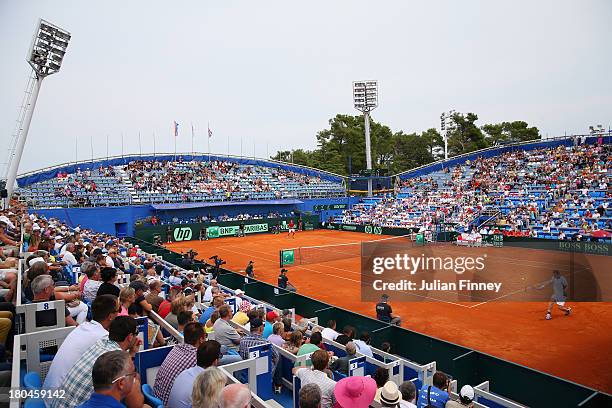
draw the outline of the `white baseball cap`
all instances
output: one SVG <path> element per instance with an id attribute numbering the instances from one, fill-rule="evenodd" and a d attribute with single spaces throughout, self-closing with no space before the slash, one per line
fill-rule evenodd
<path id="1" fill-rule="evenodd" d="M 472 386 L 468 385 L 464 385 L 461 389 L 459 394 L 460 398 L 468 399 L 473 402 L 474 396 L 474 390 Z"/>
<path id="2" fill-rule="evenodd" d="M 243 290 L 239 289 L 238 289 L 234 291 L 234 294 L 237 295 L 241 295 L 245 293 Z"/>
<path id="3" fill-rule="evenodd" d="M 31 266 L 38 262 L 45 262 L 45 260 L 41 257 L 37 257 L 32 259 L 31 259 L 28 264 L 31 268 Z"/>

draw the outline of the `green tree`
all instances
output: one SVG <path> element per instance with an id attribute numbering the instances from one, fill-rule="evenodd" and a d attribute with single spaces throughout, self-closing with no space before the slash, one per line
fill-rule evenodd
<path id="1" fill-rule="evenodd" d="M 444 142 L 442 137 L 438 131 L 434 127 L 422 132 L 421 136 L 424 140 L 426 144 L 432 158 L 438 158 L 443 156 L 444 148 Z"/>
<path id="2" fill-rule="evenodd" d="M 459 155 L 487 147 L 488 147 L 488 143 L 482 131 L 475 123 L 478 119 L 477 115 L 473 113 L 468 113 L 464 115 L 460 113 L 455 113 L 452 118 L 453 120 L 453 128 L 450 132 L 448 139 L 449 156 Z"/>
<path id="3" fill-rule="evenodd" d="M 274 160 L 286 162 L 291 162 L 291 151 L 279 151 L 273 156 L 271 156 L 271 159 Z"/>
<path id="4" fill-rule="evenodd" d="M 393 160 L 392 173 L 396 173 L 424 165 L 433 161 L 434 159 L 431 153 L 428 139 L 415 133 L 409 134 L 405 134 L 401 131 L 394 134 L 393 141 Z"/>
<path id="5" fill-rule="evenodd" d="M 529 127 L 527 123 L 523 121 L 514 121 L 512 122 L 504 122 L 497 124 L 487 124 L 482 127 L 482 129 L 486 134 L 490 144 L 495 145 L 542 139 L 537 127 Z"/>
<path id="6" fill-rule="evenodd" d="M 316 134 L 317 148 L 311 151 L 300 149 L 277 152 L 272 159 L 308 166 L 344 175 L 355 174 L 366 168 L 364 125 L 364 117 L 339 114 L 329 120 L 329 128 L 321 130 Z M 373 169 L 387 169 L 392 173 L 400 172 L 424 165 L 442 157 L 444 144 L 441 136 L 437 130 L 433 128 L 423 131 L 420 135 L 416 133 L 407 134 L 402 131 L 394 132 L 387 126 L 371 119 L 370 126 L 372 159 Z M 478 117 L 475 113 L 459 114 L 453 116 L 453 126 L 449 134 L 449 155 L 456 155 L 469 152 L 500 143 L 540 139 L 538 128 L 528 126 L 526 122 L 520 121 L 484 125 L 481 129 L 476 124 Z"/>

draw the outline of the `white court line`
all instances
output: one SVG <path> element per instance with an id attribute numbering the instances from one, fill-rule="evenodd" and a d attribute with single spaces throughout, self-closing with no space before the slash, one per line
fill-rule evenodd
<path id="1" fill-rule="evenodd" d="M 361 284 L 362 283 L 360 280 L 356 280 L 349 278 L 328 273 L 323 272 L 302 266 L 292 266 L 292 268 L 297 268 L 306 270 L 327 276 L 331 276 Z M 465 305 L 449 301 L 442 300 L 422 295 L 410 294 L 411 295 L 424 298 L 426 299 L 430 299 L 434 301 L 441 302 L 458 306 L 466 308 L 470 308 L 470 306 Z M 240 252 L 227 249 L 227 245 L 226 247 L 216 247 L 219 249 L 238 254 L 244 254 L 244 252 Z M 276 260 L 273 260 L 259 256 L 253 256 L 253 258 L 259 259 L 263 259 L 272 262 L 276 262 Z"/>

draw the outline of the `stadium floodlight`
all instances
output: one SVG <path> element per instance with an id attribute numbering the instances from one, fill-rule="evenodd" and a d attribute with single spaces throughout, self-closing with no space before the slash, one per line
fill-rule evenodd
<path id="1" fill-rule="evenodd" d="M 42 81 L 45 77 L 59 72 L 71 37 L 70 33 L 59 27 L 42 19 L 39 19 L 26 60 L 33 70 L 33 75 L 26 90 L 26 96 L 22 105 L 17 127 L 9 150 L 8 169 L 6 176 L 6 188 L 8 197 L 5 202 L 5 206 L 7 207 L 14 188 L 17 173 L 40 89 Z"/>
<path id="2" fill-rule="evenodd" d="M 364 114 L 364 123 L 366 147 L 366 165 L 370 175 L 368 179 L 368 197 L 372 197 L 372 185 L 371 172 L 372 168 L 371 147 L 370 132 L 369 117 L 369 113 L 378 106 L 378 84 L 376 80 L 368 80 L 366 81 L 357 81 L 353 82 L 353 95 L 354 107 Z"/>
<path id="3" fill-rule="evenodd" d="M 444 144 L 444 159 L 447 160 L 448 158 L 448 138 L 449 134 L 455 129 L 455 124 L 453 119 L 454 113 L 455 115 L 455 110 L 451 110 L 447 112 L 443 112 L 440 117 L 441 121 L 441 134 L 443 138 Z"/>

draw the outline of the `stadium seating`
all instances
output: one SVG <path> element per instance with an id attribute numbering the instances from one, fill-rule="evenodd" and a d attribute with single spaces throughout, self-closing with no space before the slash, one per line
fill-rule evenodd
<path id="1" fill-rule="evenodd" d="M 75 173 L 69 175 L 59 170 L 55 178 L 34 183 L 18 190 L 33 208 L 108 206 L 151 203 L 172 203 L 259 200 L 269 200 L 293 198 L 337 197 L 346 195 L 343 185 L 339 183 L 282 169 L 260 165 L 249 165 L 226 161 L 178 161 L 132 161 L 124 166 L 111 166 L 82 171 L 78 168 Z"/>
<path id="2" fill-rule="evenodd" d="M 432 230 L 437 223 L 453 223 L 457 232 L 467 232 L 474 229 L 479 230 L 485 225 L 511 235 L 528 235 L 536 238 L 559 239 L 569 239 L 577 235 L 609 237 L 612 229 L 612 197 L 609 190 L 611 170 L 611 146 L 589 146 L 561 147 L 511 152 L 489 158 L 480 158 L 455 167 L 433 172 L 424 176 L 404 180 L 395 195 L 367 198 L 335 219 L 338 223 L 410 228 Z"/>
<path id="3" fill-rule="evenodd" d="M 300 388 L 300 381 L 290 372 L 295 363 L 308 359 L 309 355 L 297 356 L 274 344 L 273 349 L 278 352 L 283 363 L 282 383 L 285 389 L 281 395 L 272 394 L 271 383 L 271 360 L 270 345 L 249 347 L 249 359 L 220 367 L 231 383 L 247 382 L 252 394 L 252 405 L 257 408 L 290 407 L 297 403 L 297 394 Z M 46 375 L 50 363 L 43 355 L 42 347 L 59 345 L 74 328 L 60 327 L 44 330 L 34 329 L 15 336 L 13 352 L 17 357 L 13 362 L 12 387 L 36 387 Z M 390 379 L 398 384 L 404 381 L 413 381 L 417 390 L 430 384 L 437 366 L 435 361 L 411 360 L 401 355 L 391 354 L 371 346 L 372 356 L 357 353 L 356 358 L 350 361 L 349 376 L 372 375 L 379 367 L 389 371 Z M 166 280 L 170 269 L 178 269 L 184 277 L 189 277 L 188 272 L 172 263 L 167 259 L 181 259 L 180 255 L 163 248 L 141 242 L 142 249 L 133 246 L 134 239 L 122 241 L 114 239 L 131 271 L 135 270 L 137 259 L 154 260 L 164 268 L 158 272 L 163 282 L 164 293 L 168 293 L 170 286 Z M 153 407 L 158 402 L 150 387 L 161 362 L 173 346 L 155 347 L 150 344 L 136 354 L 135 365 L 142 380 L 144 396 Z M 489 381 L 473 386 L 478 406 L 519 408 L 523 406 L 491 391 Z M 247 293 L 241 295 L 254 307 L 282 313 L 278 307 L 249 295 L 252 289 L 262 289 L 265 284 L 237 274 L 234 281 L 243 283 L 233 288 L 245 288 Z M 294 309 L 290 313 L 293 330 L 303 330 L 307 337 L 323 328 L 318 324 L 318 319 L 326 320 L 321 316 L 309 318 L 296 316 Z M 183 337 L 154 311 L 151 315 L 152 320 L 160 325 L 168 338 L 180 343 Z M 376 331 L 391 331 L 396 329 L 363 316 L 353 315 L 351 322 L 357 326 L 362 323 L 381 325 Z M 345 346 L 334 341 L 324 339 L 325 349 L 340 357 L 346 354 Z M 227 286 L 219 285 L 220 289 L 229 295 L 225 303 L 236 310 L 235 290 Z M 346 313 L 337 308 L 324 306 L 325 314 L 333 318 L 335 313 Z M 456 398 L 458 385 L 455 379 L 451 384 L 451 396 Z M 454 345 L 461 354 L 456 359 L 472 354 L 464 352 L 464 348 Z M 197 292 L 196 307 L 202 308 L 201 292 Z M 73 268 L 72 273 L 76 281 L 81 273 L 80 268 Z M 105 242 L 114 237 L 94 234 Z M 116 283 L 125 287 L 130 281 L 122 280 Z M 289 299 L 279 292 L 275 299 Z M 138 328 L 143 334 L 148 332 L 145 325 Z M 239 374 L 245 369 L 249 375 L 245 378 Z M 37 404 L 37 400 L 28 400 L 26 405 Z M 245 327 L 232 322 L 235 327 L 245 330 Z M 81 233 L 92 235 L 92 231 L 82 230 Z M 314 310 L 320 309 L 321 302 L 317 302 Z M 335 373 L 335 382 L 343 376 Z M 31 322 L 24 327 L 34 327 L 35 323 Z M 373 402 L 372 407 L 378 408 L 380 404 Z M 30 377 L 34 377 L 34 383 L 30 384 Z M 204 281 L 204 289 L 210 281 Z M 46 221 L 38 219 L 43 226 Z M 35 320 L 32 315 L 25 318 Z M 449 356 L 439 356 L 443 360 Z"/>

